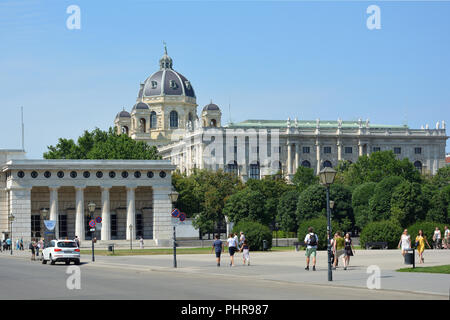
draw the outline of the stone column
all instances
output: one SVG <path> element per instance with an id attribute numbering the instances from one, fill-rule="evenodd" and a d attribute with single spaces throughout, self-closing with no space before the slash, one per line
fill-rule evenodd
<path id="1" fill-rule="evenodd" d="M 102 195 L 102 219 L 101 236 L 101 240 L 111 240 L 111 230 L 110 203 L 110 191 L 111 187 L 101 187 Z M 134 227 L 134 222 L 133 225 Z"/>
<path id="2" fill-rule="evenodd" d="M 49 187 L 50 193 L 50 220 L 52 220 L 56 221 L 56 225 L 54 230 L 55 232 L 55 238 L 58 239 L 59 237 L 59 218 L 58 197 L 58 191 L 59 187 Z"/>
<path id="3" fill-rule="evenodd" d="M 85 223 L 84 218 L 85 214 L 84 201 L 84 187 L 75 187 L 76 193 L 76 207 L 75 228 L 75 235 L 79 237 L 80 241 L 86 240 L 85 239 Z"/>
<path id="4" fill-rule="evenodd" d="M 136 229 L 135 218 L 135 191 L 136 187 L 127 187 L 127 213 L 126 232 L 126 239 L 128 240 L 132 239 L 135 240 L 135 236 L 134 236 L 136 232 L 135 227 Z M 129 226 L 132 225 L 133 227 L 130 233 L 130 227 Z"/>
<path id="5" fill-rule="evenodd" d="M 23 238 L 24 242 L 24 245 L 31 240 L 31 188 L 15 188 L 9 190 L 9 213 L 14 216 L 14 220 L 12 223 L 12 244 L 15 249 L 15 243 L 17 239 Z M 11 231 L 11 225 L 8 220 L 8 230 Z"/>
<path id="6" fill-rule="evenodd" d="M 337 143 L 338 155 L 338 161 L 341 161 L 342 159 L 342 143 L 339 139 Z"/>
<path id="7" fill-rule="evenodd" d="M 287 147 L 287 174 L 290 175 L 292 174 L 292 145 L 289 141 Z"/>
<path id="8" fill-rule="evenodd" d="M 363 143 L 362 145 L 361 141 L 358 142 L 359 156 L 362 156 L 363 154 Z"/>
<path id="9" fill-rule="evenodd" d="M 316 174 L 320 174 L 319 173 L 321 169 L 320 167 L 321 161 L 321 155 L 320 148 L 321 146 L 319 142 L 317 140 L 316 145 L 316 156 L 317 162 L 317 166 L 316 170 L 317 168 Z"/>
<path id="10" fill-rule="evenodd" d="M 171 216 L 172 206 L 171 200 L 169 196 L 171 190 L 171 185 L 166 187 L 157 187 L 153 188 L 153 237 L 155 241 L 158 246 L 170 246 L 172 242 L 173 229 Z"/>
<path id="11" fill-rule="evenodd" d="M 298 168 L 300 165 L 299 161 L 300 159 L 300 146 L 297 142 L 295 145 L 295 163 L 294 174 L 296 173 Z"/>

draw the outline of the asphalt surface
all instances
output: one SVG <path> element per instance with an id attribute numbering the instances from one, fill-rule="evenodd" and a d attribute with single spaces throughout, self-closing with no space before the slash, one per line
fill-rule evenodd
<path id="1" fill-rule="evenodd" d="M 44 265 L 37 261 L 30 261 L 27 254 L 11 256 L 7 254 L 0 254 L 0 286 L 8 290 L 0 290 L 0 299 L 134 299 L 221 300 L 238 299 L 252 300 L 280 299 L 284 300 L 311 299 L 405 299 L 430 300 L 449 299 L 450 275 L 414 273 L 399 273 L 394 271 L 397 267 L 405 267 L 399 260 L 399 253 L 395 251 L 358 251 L 353 259 L 353 265 L 346 271 L 339 268 L 333 274 L 333 283 L 327 282 L 327 271 L 324 252 L 319 252 L 317 271 L 304 271 L 304 252 L 251 253 L 252 265 L 243 266 L 239 255 L 236 256 L 236 267 L 228 267 L 229 258 L 224 255 L 221 267 L 216 267 L 214 255 L 178 255 L 178 268 L 172 268 L 173 257 L 169 255 L 161 256 L 96 257 L 96 261 L 91 263 L 89 255 L 83 256 L 80 268 L 80 289 L 68 289 L 68 280 L 72 275 L 67 273 L 66 264 Z M 381 270 L 380 278 L 381 287 L 377 290 L 367 289 L 367 267 L 377 261 Z M 428 265 L 437 264 L 448 264 L 450 260 L 450 252 L 434 252 L 430 250 L 425 256 Z"/>

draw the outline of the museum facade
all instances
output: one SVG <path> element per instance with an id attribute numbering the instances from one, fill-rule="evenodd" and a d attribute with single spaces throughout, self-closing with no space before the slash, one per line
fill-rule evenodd
<path id="1" fill-rule="evenodd" d="M 222 125 L 222 114 L 219 106 L 212 102 L 204 106 L 199 117 L 197 113 L 196 97 L 191 81 L 173 69 L 173 60 L 168 55 L 166 50 L 159 63 L 160 68 L 146 79 L 140 86 L 136 101 L 130 112 L 123 110 L 117 114 L 114 123 L 117 133 L 125 133 L 133 139 L 146 142 L 157 147 L 163 158 L 175 164 L 180 172 L 190 174 L 195 168 L 216 170 L 221 169 L 237 174 L 245 181 L 252 178 L 257 179 L 280 171 L 287 179 L 291 179 L 299 166 L 312 167 L 316 174 L 324 167 L 336 167 L 340 161 L 356 162 L 360 156 L 379 151 L 391 150 L 399 159 L 408 158 L 420 172 L 434 175 L 437 170 L 445 165 L 446 123 L 442 120 L 431 126 L 427 124 L 416 130 L 405 125 L 372 124 L 369 120 L 344 121 L 340 119 L 334 120 L 307 120 L 294 118 L 286 120 L 250 120 Z"/>

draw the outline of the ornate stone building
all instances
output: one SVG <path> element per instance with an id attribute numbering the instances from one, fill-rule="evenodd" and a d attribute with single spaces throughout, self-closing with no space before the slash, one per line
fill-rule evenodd
<path id="1" fill-rule="evenodd" d="M 172 237 L 172 224 L 170 215 L 172 204 L 169 196 L 172 191 L 171 180 L 171 172 L 176 168 L 167 160 L 29 160 L 24 158 L 24 152 L 15 150 L 0 150 L 0 227 L 3 239 L 11 236 L 16 240 L 21 238 L 26 242 L 35 237 L 40 238 L 46 235 L 44 220 L 53 220 L 57 222 L 53 237 L 73 239 L 76 235 L 82 240 L 91 238 L 89 220 L 101 217 L 101 230 L 94 234 L 98 240 L 128 240 L 143 237 L 152 241 L 146 241 L 146 245 L 169 245 Z M 13 221 L 9 220 L 11 216 L 15 217 Z M 95 209 L 90 212 L 89 207 Z"/>
<path id="2" fill-rule="evenodd" d="M 400 158 L 408 158 L 420 172 L 434 174 L 439 168 L 445 166 L 446 126 L 444 121 L 438 122 L 434 128 L 411 129 L 407 126 L 397 126 L 378 124 L 373 124 L 368 120 L 349 121 L 335 120 L 249 120 L 222 126 L 220 107 L 211 102 L 203 108 L 200 120 L 197 115 L 196 97 L 191 83 L 183 76 L 172 69 L 173 63 L 166 51 L 160 61 L 160 69 L 149 77 L 141 84 L 136 102 L 130 114 L 125 110 L 117 114 L 115 121 L 116 131 L 126 133 L 134 139 L 145 141 L 151 145 L 157 146 L 164 159 L 170 160 L 180 171 L 189 173 L 195 168 L 223 169 L 238 174 L 244 181 L 250 178 L 258 179 L 263 176 L 275 173 L 280 170 L 290 180 L 299 166 L 312 167 L 317 174 L 323 167 L 335 167 L 342 159 L 355 163 L 360 155 L 369 155 L 375 151 L 391 150 Z"/>

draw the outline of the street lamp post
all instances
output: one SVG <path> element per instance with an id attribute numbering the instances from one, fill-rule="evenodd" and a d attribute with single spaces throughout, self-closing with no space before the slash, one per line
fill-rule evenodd
<path id="1" fill-rule="evenodd" d="M 176 226 L 174 222 L 173 227 L 173 267 L 176 268 L 177 268 L 176 254 Z M 174 208 L 174 205 L 178 198 L 179 193 L 174 190 L 169 194 L 170 199 L 172 203 L 172 207 Z"/>
<path id="2" fill-rule="evenodd" d="M 320 183 L 326 187 L 326 195 L 327 217 L 327 232 L 328 240 L 327 238 L 328 264 L 328 281 L 332 281 L 331 253 L 331 222 L 330 201 L 329 196 L 330 190 L 330 186 L 334 181 L 335 176 L 337 172 L 333 168 L 326 167 L 319 172 Z M 334 201 L 333 204 L 334 207 Z"/>
<path id="3" fill-rule="evenodd" d="M 13 242 L 12 238 L 13 240 L 12 233 L 12 225 L 15 218 L 15 216 L 11 213 L 8 217 L 8 219 L 10 223 L 10 231 L 11 229 L 10 236 L 10 253 L 12 256 L 13 252 Z"/>
<path id="4" fill-rule="evenodd" d="M 275 224 L 276 238 L 276 247 L 278 247 L 278 234 L 279 224 L 277 221 Z"/>
<path id="5" fill-rule="evenodd" d="M 95 211 L 96 205 L 94 202 L 90 202 L 88 205 L 88 210 L 90 214 L 90 218 L 92 218 Z M 94 242 L 95 228 L 94 231 L 91 231 L 92 250 L 92 262 L 96 261 L 95 260 L 94 249 Z"/>

